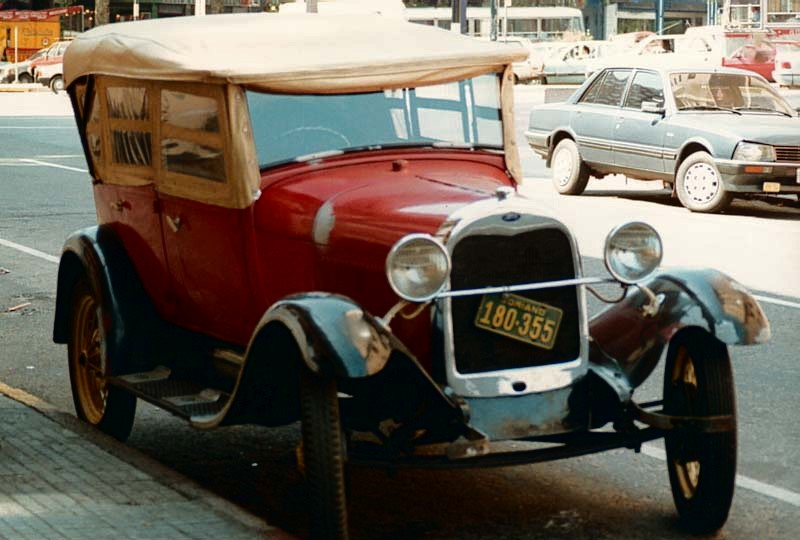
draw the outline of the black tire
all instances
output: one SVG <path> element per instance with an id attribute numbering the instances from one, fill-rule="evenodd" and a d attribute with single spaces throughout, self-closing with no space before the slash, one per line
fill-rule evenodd
<path id="1" fill-rule="evenodd" d="M 68 357 L 71 388 L 77 416 L 101 431 L 121 441 L 125 441 L 130 434 L 134 421 L 136 406 L 136 397 L 106 383 L 106 379 L 110 372 L 110 359 L 104 359 L 101 350 L 101 334 L 99 326 L 97 297 L 90 285 L 85 279 L 80 279 L 73 290 L 68 342 Z"/>
<path id="2" fill-rule="evenodd" d="M 22 73 L 18 75 L 18 82 L 21 83 L 28 84 L 33 82 L 33 79 L 31 75 L 27 73 Z"/>
<path id="3" fill-rule="evenodd" d="M 690 416 L 733 415 L 734 426 L 731 431 L 711 433 L 671 432 L 665 438 L 667 465 L 672 493 L 681 523 L 690 532 L 704 534 L 713 532 L 722 527 L 727 519 L 733 497 L 737 464 L 737 445 L 735 392 L 733 373 L 726 346 L 702 330 L 689 330 L 680 333 L 670 343 L 664 380 L 664 409 L 667 414 Z"/>
<path id="4" fill-rule="evenodd" d="M 50 90 L 57 94 L 64 89 L 64 84 L 63 79 L 60 75 L 56 75 L 51 78 L 49 84 Z"/>
<path id="5" fill-rule="evenodd" d="M 301 409 L 304 467 L 308 489 L 309 527 L 311 540 L 345 540 L 349 537 L 345 482 L 345 467 L 346 456 L 339 410 L 337 388 L 335 380 L 318 377 L 303 367 L 301 377 Z"/>
<path id="6" fill-rule="evenodd" d="M 565 138 L 558 143 L 553 151 L 551 159 L 552 180 L 555 188 L 560 194 L 573 195 L 580 195 L 585 189 L 588 183 L 589 177 L 589 172 L 588 168 L 581 158 L 577 145 L 572 139 Z"/>
<path id="7" fill-rule="evenodd" d="M 679 199 L 683 206 L 692 211 L 711 213 L 721 212 L 728 207 L 733 198 L 732 194 L 726 190 L 719 171 L 710 155 L 706 152 L 700 151 L 690 155 L 682 162 L 677 171 L 675 178 L 676 191 Z"/>

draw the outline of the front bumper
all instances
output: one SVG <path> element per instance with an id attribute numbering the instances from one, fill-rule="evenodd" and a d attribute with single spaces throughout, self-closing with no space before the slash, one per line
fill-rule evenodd
<path id="1" fill-rule="evenodd" d="M 800 167 L 800 162 L 749 162 L 717 159 L 715 162 L 720 173 L 727 191 L 738 193 L 800 193 L 800 178 L 798 171 Z"/>
<path id="2" fill-rule="evenodd" d="M 773 73 L 773 77 L 774 81 L 780 85 L 785 86 L 800 86 L 800 73 L 794 72 L 787 70 L 775 70 Z"/>

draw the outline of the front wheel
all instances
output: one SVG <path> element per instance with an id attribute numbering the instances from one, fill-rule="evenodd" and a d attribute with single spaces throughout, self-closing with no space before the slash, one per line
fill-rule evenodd
<path id="1" fill-rule="evenodd" d="M 729 431 L 714 433 L 702 433 L 686 431 L 670 431 L 665 438 L 667 465 L 673 498 L 682 524 L 693 533 L 710 533 L 722 527 L 727 519 L 733 497 L 736 473 L 737 447 L 735 391 L 732 369 L 726 346 L 711 336 L 701 331 L 685 331 L 672 340 L 669 347 L 664 380 L 664 410 L 666 414 L 682 416 L 703 416 L 732 415 L 735 426 Z"/>
<path id="2" fill-rule="evenodd" d="M 585 190 L 589 177 L 589 172 L 587 166 L 582 160 L 576 143 L 571 139 L 566 138 L 561 140 L 554 149 L 551 161 L 552 169 L 552 178 L 554 187 L 560 194 L 579 195 Z"/>
<path id="3" fill-rule="evenodd" d="M 106 383 L 110 373 L 109 363 L 102 353 L 99 308 L 97 297 L 86 280 L 79 280 L 73 290 L 71 317 L 68 342 L 68 357 L 71 388 L 77 416 L 107 434 L 121 441 L 125 441 L 129 435 L 134 421 L 136 405 L 136 397 Z"/>
<path id="4" fill-rule="evenodd" d="M 713 213 L 722 211 L 729 205 L 733 196 L 726 190 L 718 168 L 709 154 L 703 151 L 699 151 L 692 154 L 683 161 L 678 169 L 675 179 L 677 195 L 682 205 L 691 211 Z"/>
<path id="5" fill-rule="evenodd" d="M 62 76 L 57 75 L 52 77 L 50 81 L 49 86 L 52 91 L 57 94 L 64 90 L 64 82 Z"/>
<path id="6" fill-rule="evenodd" d="M 347 540 L 348 531 L 344 465 L 346 458 L 338 402 L 337 386 L 335 380 L 316 376 L 303 367 L 301 377 L 301 409 L 303 452 L 303 465 L 307 481 L 309 502 L 310 538 L 314 540 Z"/>

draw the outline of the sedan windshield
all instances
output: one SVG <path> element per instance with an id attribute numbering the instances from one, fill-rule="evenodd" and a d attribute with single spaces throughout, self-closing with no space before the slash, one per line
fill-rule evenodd
<path id="1" fill-rule="evenodd" d="M 248 91 L 247 95 L 259 163 L 262 167 L 295 160 L 302 160 L 354 150 L 373 149 L 391 146 L 442 146 L 503 148 L 503 138 L 500 104 L 500 83 L 498 75 L 485 75 L 463 81 L 424 87 L 345 95 L 280 95 Z"/>
<path id="2" fill-rule="evenodd" d="M 793 110 L 777 92 L 760 78 L 744 74 L 726 73 L 687 73 L 673 73 L 670 77 L 671 85 L 678 110 L 717 110 L 748 111 L 764 113 L 779 113 L 785 115 L 794 116 Z"/>

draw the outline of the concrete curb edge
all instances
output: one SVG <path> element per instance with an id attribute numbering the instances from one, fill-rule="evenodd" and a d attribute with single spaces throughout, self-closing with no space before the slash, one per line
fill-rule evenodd
<path id="1" fill-rule="evenodd" d="M 59 425 L 94 444 L 115 457 L 144 472 L 163 485 L 176 491 L 191 500 L 200 501 L 216 513 L 231 519 L 248 528 L 255 530 L 276 540 L 290 540 L 294 537 L 215 494 L 190 479 L 139 451 L 126 445 L 86 424 L 73 415 L 20 389 L 12 387 L 0 382 L 0 394 L 31 408 Z"/>

